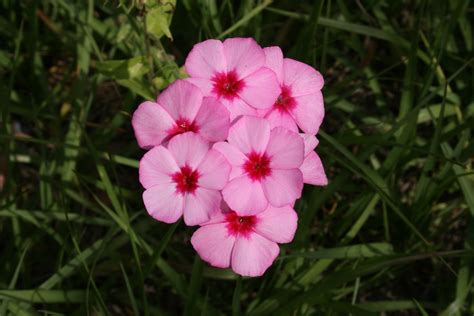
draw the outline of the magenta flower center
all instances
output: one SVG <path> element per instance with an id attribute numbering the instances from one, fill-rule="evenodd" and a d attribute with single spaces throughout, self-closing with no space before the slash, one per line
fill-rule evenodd
<path id="1" fill-rule="evenodd" d="M 168 130 L 168 135 L 171 137 L 184 133 L 188 132 L 192 132 L 197 133 L 199 129 L 195 122 L 191 122 L 187 119 L 185 118 L 181 118 L 175 121 L 175 126 Z"/>
<path id="2" fill-rule="evenodd" d="M 296 103 L 295 99 L 291 96 L 291 92 L 290 88 L 284 85 L 281 88 L 281 92 L 274 105 L 274 109 L 275 108 L 281 112 L 286 113 L 293 109 L 295 106 L 296 108 Z"/>
<path id="3" fill-rule="evenodd" d="M 198 185 L 199 174 L 197 170 L 192 170 L 189 166 L 185 165 L 186 166 L 181 167 L 179 171 L 171 175 L 173 181 L 176 185 L 176 191 L 182 194 L 187 193 L 193 193 L 197 189 Z"/>
<path id="4" fill-rule="evenodd" d="M 239 80 L 237 74 L 235 70 L 225 73 L 216 73 L 211 80 L 213 81 L 213 92 L 217 94 L 219 97 L 223 97 L 227 99 L 231 100 L 242 90 L 244 86 L 244 82 L 241 80 Z"/>
<path id="5" fill-rule="evenodd" d="M 228 231 L 231 235 L 239 235 L 247 236 L 252 230 L 256 224 L 257 220 L 256 216 L 238 216 L 235 212 L 231 211 L 231 212 L 227 213 L 225 217 L 227 222 L 226 226 Z"/>
<path id="6" fill-rule="evenodd" d="M 251 152 L 251 153 L 247 155 L 248 160 L 244 163 L 243 168 L 249 177 L 253 180 L 260 180 L 270 175 L 271 171 L 270 164 L 270 160 L 268 156 L 264 153 L 263 154 L 259 154 L 255 152 Z"/>

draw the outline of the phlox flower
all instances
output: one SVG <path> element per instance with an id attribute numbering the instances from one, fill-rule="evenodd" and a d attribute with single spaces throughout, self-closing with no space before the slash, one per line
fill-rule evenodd
<path id="1" fill-rule="evenodd" d="M 324 186 L 328 184 L 328 180 L 326 175 L 324 169 L 322 162 L 318 154 L 314 150 L 319 142 L 315 136 L 307 134 L 299 134 L 303 137 L 305 150 L 303 164 L 298 168 L 302 171 L 304 183 L 321 186 Z"/>
<path id="2" fill-rule="evenodd" d="M 146 190 L 143 194 L 143 200 L 148 213 L 157 220 L 167 223 L 175 222 L 184 214 L 185 225 L 197 225 L 208 220 L 212 212 L 218 210 L 222 199 L 219 190 L 221 190 L 227 182 L 231 168 L 226 159 L 216 150 L 209 150 L 209 144 L 198 135 L 188 132 L 172 138 L 169 142 L 167 148 L 160 146 L 155 147 L 146 153 L 140 161 L 139 168 L 139 180 Z"/>
<path id="3" fill-rule="evenodd" d="M 257 115 L 256 109 L 267 109 L 273 106 L 280 92 L 280 88 L 275 75 L 272 71 L 264 67 L 265 59 L 265 54 L 262 48 L 251 38 L 229 38 L 223 42 L 212 39 L 196 44 L 187 57 L 185 64 L 186 71 L 191 76 L 187 80 L 200 87 L 205 94 L 218 98 L 227 108 L 230 112 L 231 120 L 240 115 Z"/>
<path id="4" fill-rule="evenodd" d="M 148 101 L 142 103 L 133 114 L 132 123 L 139 146 L 145 149 L 148 149 L 166 142 L 175 136 L 183 133 L 190 132 L 198 134 L 208 141 L 213 142 L 224 140 L 227 136 L 230 122 L 228 110 L 214 97 L 204 97 L 199 88 L 184 80 L 177 80 L 159 95 L 156 103 Z"/>
<path id="5" fill-rule="evenodd" d="M 261 276 L 273 262 L 279 254 L 279 248 L 278 243 L 288 243 L 292 241 L 297 227 L 297 213 L 289 206 L 278 208 L 269 205 L 265 211 L 256 215 L 242 216 L 231 210 L 225 210 L 214 214 L 208 222 L 201 224 L 201 227 L 192 236 L 191 243 L 202 259 L 215 267 L 224 268 L 231 267 L 234 272 L 244 276 Z"/>
<path id="6" fill-rule="evenodd" d="M 279 207 L 294 203 L 296 199 L 300 197 L 303 186 L 303 176 L 299 168 L 303 162 L 304 150 L 304 143 L 302 137 L 298 134 L 281 127 L 270 130 L 270 125 L 266 119 L 252 116 L 243 116 L 235 122 L 229 131 L 228 142 L 219 142 L 214 144 L 213 148 L 222 153 L 232 165 L 231 177 L 230 181 L 222 190 L 223 198 L 231 209 L 235 210 L 240 215 L 251 215 L 263 211 L 269 203 L 274 206 Z"/>
<path id="7" fill-rule="evenodd" d="M 318 131 L 324 116 L 324 104 L 321 90 L 324 84 L 324 80 L 320 73 L 310 66 L 301 62 L 288 58 L 283 58 L 282 50 L 278 47 L 268 47 L 264 49 L 266 57 L 265 66 L 273 70 L 277 76 L 280 86 L 280 94 L 270 110 L 262 114 L 270 121 L 271 127 L 282 126 L 294 131 L 298 131 L 298 127 L 304 132 L 310 134 L 315 135 Z"/>

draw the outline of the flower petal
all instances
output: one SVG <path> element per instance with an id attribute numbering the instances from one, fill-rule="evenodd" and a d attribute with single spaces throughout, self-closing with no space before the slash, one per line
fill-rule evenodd
<path id="1" fill-rule="evenodd" d="M 304 154 L 305 157 L 316 148 L 319 143 L 319 141 L 314 135 L 301 133 L 300 136 L 303 138 L 304 142 L 305 151 Z"/>
<path id="2" fill-rule="evenodd" d="M 211 142 L 222 141 L 226 139 L 228 135 L 228 131 L 230 126 L 230 122 L 229 113 L 225 106 L 215 98 L 211 97 L 204 97 L 202 104 L 195 118 L 195 121 L 199 127 L 199 133 L 202 137 Z"/>
<path id="3" fill-rule="evenodd" d="M 225 98 L 221 98 L 219 99 L 225 106 L 228 110 L 230 114 L 230 118 L 231 122 L 235 121 L 238 118 L 244 115 L 251 116 L 255 116 L 257 115 L 257 111 L 243 100 L 238 97 L 233 98 L 235 99 L 229 100 Z"/>
<path id="4" fill-rule="evenodd" d="M 228 268 L 230 265 L 231 254 L 235 241 L 235 237 L 227 233 L 226 223 L 221 223 L 219 224 L 213 224 L 201 227 L 192 235 L 191 242 L 193 247 L 202 259 L 214 267 L 223 268 Z"/>
<path id="5" fill-rule="evenodd" d="M 284 84 L 291 87 L 292 95 L 293 97 L 315 93 L 321 90 L 324 84 L 324 80 L 321 74 L 312 67 L 308 65 L 298 61 L 289 58 L 285 58 L 283 62 L 283 71 L 284 75 L 283 80 Z"/>
<path id="6" fill-rule="evenodd" d="M 272 47 L 268 47 L 264 48 L 265 55 L 266 57 L 265 64 L 264 66 L 272 70 L 276 75 L 279 83 L 282 84 L 283 82 L 283 54 L 279 46 L 273 46 Z"/>
<path id="7" fill-rule="evenodd" d="M 315 151 L 311 151 L 306 157 L 303 163 L 300 168 L 303 175 L 303 179 L 304 183 L 306 183 L 320 186 L 324 186 L 328 184 L 328 180 L 323 167 L 321 160 Z"/>
<path id="8" fill-rule="evenodd" d="M 219 142 L 214 144 L 212 148 L 223 154 L 230 164 L 234 166 L 242 166 L 245 162 L 247 159 L 245 155 L 235 146 L 229 143 L 225 142 Z"/>
<path id="9" fill-rule="evenodd" d="M 268 203 L 260 182 L 251 180 L 245 175 L 243 175 L 234 179 L 227 184 L 222 191 L 223 197 L 228 206 L 237 213 L 242 216 L 253 215 L 258 213 L 264 211 Z"/>
<path id="10" fill-rule="evenodd" d="M 244 83 L 244 87 L 238 94 L 245 102 L 254 108 L 259 109 L 264 109 L 272 107 L 280 94 L 281 89 L 275 74 L 272 70 L 262 67 L 257 71 L 248 76 L 243 79 Z"/>
<path id="11" fill-rule="evenodd" d="M 182 167 L 186 165 L 192 168 L 192 169 L 196 169 L 199 164 L 207 153 L 209 149 L 209 143 L 202 138 L 198 135 L 191 132 L 187 132 L 176 136 L 171 139 L 168 145 L 168 149 L 173 156 L 179 167 Z"/>
<path id="12" fill-rule="evenodd" d="M 271 128 L 279 127 L 283 127 L 291 131 L 298 132 L 298 127 L 294 119 L 291 115 L 286 112 L 282 112 L 278 110 L 274 109 L 271 109 L 265 116 L 268 120 L 270 124 Z"/>
<path id="13" fill-rule="evenodd" d="M 196 86 L 200 89 L 204 96 L 214 96 L 216 95 L 212 92 L 213 88 L 213 82 L 209 79 L 193 77 L 190 77 L 183 80 L 187 81 Z"/>
<path id="14" fill-rule="evenodd" d="M 184 200 L 182 195 L 176 192 L 175 186 L 171 184 L 160 184 L 147 189 L 143 194 L 143 199 L 146 209 L 151 216 L 157 220 L 167 223 L 174 223 L 183 215 L 183 204 Z"/>
<path id="15" fill-rule="evenodd" d="M 171 153 L 167 149 L 162 146 L 158 146 L 153 148 L 144 155 L 140 161 L 139 166 L 139 180 L 143 187 L 147 189 L 155 185 L 167 183 L 171 183 L 172 181 L 171 175 L 179 170 L 179 168 Z"/>
<path id="16" fill-rule="evenodd" d="M 216 150 L 210 149 L 198 167 L 198 171 L 200 175 L 198 181 L 198 185 L 205 188 L 217 190 L 222 190 L 227 183 L 229 178 L 229 175 L 231 170 L 231 166 L 225 157 L 219 152 Z"/>
<path id="17" fill-rule="evenodd" d="M 262 276 L 264 273 L 277 257 L 279 253 L 279 248 L 277 244 L 256 233 L 248 234 L 248 238 L 241 237 L 236 239 L 232 253 L 231 263 L 231 267 L 233 271 L 243 276 Z"/>
<path id="18" fill-rule="evenodd" d="M 188 55 L 185 62 L 185 67 L 187 72 L 191 77 L 206 78 L 211 78 L 215 72 L 224 72 L 226 69 L 223 46 L 221 41 L 212 39 L 201 42 L 195 45 Z"/>
<path id="19" fill-rule="evenodd" d="M 175 121 L 184 118 L 192 122 L 194 119 L 201 106 L 203 96 L 201 90 L 196 86 L 185 80 L 178 80 L 173 83 L 157 97 L 157 101 L 170 115 Z"/>
<path id="20" fill-rule="evenodd" d="M 257 233 L 270 240 L 279 243 L 288 243 L 292 241 L 297 228 L 298 217 L 295 211 L 289 205 L 279 208 L 269 205 L 265 211 L 256 215 L 257 219 L 254 229 Z"/>
<path id="21" fill-rule="evenodd" d="M 184 206 L 184 220 L 186 225 L 191 226 L 200 224 L 205 222 L 209 220 L 211 214 L 215 212 L 219 208 L 221 200 L 221 196 L 219 192 L 215 190 L 205 189 L 207 188 L 198 187 L 194 193 L 190 194 L 191 193 L 186 194 Z"/>
<path id="22" fill-rule="evenodd" d="M 223 42 L 224 52 L 226 60 L 228 72 L 235 70 L 237 73 L 239 78 L 243 78 L 254 72 L 264 65 L 265 59 L 265 55 L 263 50 L 256 42 L 253 38 L 229 38 Z"/>
<path id="23" fill-rule="evenodd" d="M 303 177 L 301 171 L 298 169 L 290 169 L 286 170 L 280 169 L 273 169 L 271 174 L 262 181 L 262 185 L 266 196 L 270 204 L 277 207 L 281 207 L 292 203 L 301 196 L 303 185 Z"/>
<path id="24" fill-rule="evenodd" d="M 303 161 L 304 149 L 304 142 L 300 135 L 282 127 L 278 127 L 271 130 L 269 142 L 266 151 L 270 158 L 270 167 L 280 169 L 291 169 L 300 167 Z"/>
<path id="25" fill-rule="evenodd" d="M 168 135 L 167 131 L 174 126 L 174 121 L 168 113 L 161 106 L 153 102 L 147 101 L 140 104 L 136 111 L 134 113 L 132 119 L 132 124 L 135 134 L 135 136 L 140 147 L 144 149 L 148 149 L 161 144 Z"/>
<path id="26" fill-rule="evenodd" d="M 316 92 L 316 93 L 303 96 L 297 97 L 295 99 L 297 103 L 296 107 L 292 110 L 294 114 L 296 122 L 301 129 L 306 133 L 314 135 L 317 133 L 324 117 L 324 104 L 323 97 L 321 92 Z"/>
<path id="27" fill-rule="evenodd" d="M 242 153 L 247 154 L 252 152 L 263 153 L 267 146 L 270 135 L 270 126 L 267 120 L 263 118 L 244 116 L 235 122 L 233 126 L 230 129 L 228 139 L 229 143 L 239 148 Z"/>

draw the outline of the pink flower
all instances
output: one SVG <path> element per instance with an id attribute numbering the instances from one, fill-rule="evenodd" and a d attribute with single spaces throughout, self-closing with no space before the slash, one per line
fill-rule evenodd
<path id="1" fill-rule="evenodd" d="M 320 73 L 308 65 L 292 59 L 284 58 L 280 47 L 268 47 L 264 49 L 266 56 L 265 66 L 273 70 L 277 77 L 281 88 L 281 92 L 273 106 L 264 116 L 270 121 L 271 127 L 283 126 L 293 131 L 297 132 L 299 128 L 306 133 L 314 135 L 318 132 L 319 128 L 324 117 L 324 104 L 321 90 L 324 84 L 324 80 Z"/>
<path id="2" fill-rule="evenodd" d="M 299 168 L 303 162 L 304 148 L 303 139 L 296 133 L 281 127 L 270 130 L 270 125 L 266 119 L 250 116 L 243 116 L 229 130 L 228 142 L 220 142 L 215 144 L 213 148 L 222 153 L 232 165 L 231 180 L 224 188 L 222 192 L 224 199 L 231 209 L 235 210 L 240 215 L 253 215 L 264 210 L 269 203 L 276 207 L 293 204 L 296 199 L 300 197 L 303 186 L 303 176 Z"/>
<path id="3" fill-rule="evenodd" d="M 148 149 L 159 145 L 177 135 L 187 132 L 192 132 L 198 134 L 208 141 L 212 142 L 221 141 L 226 139 L 230 123 L 229 118 L 229 114 L 225 107 L 215 98 L 211 97 L 203 97 L 202 93 L 199 88 L 184 80 L 177 80 L 161 93 L 157 99 L 157 103 L 148 101 L 141 104 L 133 114 L 132 123 L 139 146 L 145 149 Z"/>
<path id="4" fill-rule="evenodd" d="M 228 180 L 231 167 L 225 158 L 215 150 L 209 150 L 209 144 L 198 135 L 188 132 L 174 137 L 169 141 L 168 148 L 161 146 L 155 147 L 146 153 L 140 162 L 139 171 L 140 182 L 146 190 L 143 194 L 144 204 L 149 214 L 157 220 L 167 223 L 175 222 L 184 214 L 185 225 L 196 225 L 207 221 L 211 213 L 219 209 L 221 198 L 220 190 L 224 187 Z"/>
<path id="5" fill-rule="evenodd" d="M 231 120 L 240 115 L 256 115 L 256 109 L 268 109 L 274 104 L 280 92 L 280 88 L 274 73 L 267 68 L 263 67 L 265 62 L 265 54 L 262 48 L 251 38 L 231 38 L 222 42 L 218 40 L 207 40 L 195 45 L 189 54 L 185 63 L 186 71 L 191 76 L 187 80 L 200 87 L 205 94 L 218 98 L 227 108 L 230 112 Z"/>
<path id="6" fill-rule="evenodd" d="M 261 276 L 273 262 L 279 254 L 278 243 L 288 243 L 292 241 L 297 227 L 297 213 L 289 206 L 278 208 L 269 205 L 266 210 L 256 215 L 240 216 L 232 210 L 214 214 L 209 222 L 203 224 L 192 236 L 191 243 L 202 259 L 215 267 L 224 268 L 231 267 L 234 272 L 244 276 Z"/>
<path id="7" fill-rule="evenodd" d="M 319 142 L 315 136 L 307 134 L 301 134 L 304 140 L 305 151 L 304 156 L 305 157 L 303 163 L 300 167 L 303 177 L 304 183 L 316 185 L 320 186 L 324 186 L 328 184 L 328 180 L 325 173 L 321 160 L 317 153 L 314 150 Z"/>

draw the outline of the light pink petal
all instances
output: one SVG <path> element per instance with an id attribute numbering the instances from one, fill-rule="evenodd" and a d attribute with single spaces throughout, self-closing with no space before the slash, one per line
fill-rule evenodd
<path id="1" fill-rule="evenodd" d="M 324 186 L 328 184 L 328 180 L 324 170 L 324 168 L 320 159 L 316 152 L 313 151 L 308 154 L 305 159 L 300 169 L 303 175 L 304 184 L 305 183 L 321 186 Z"/>
<path id="2" fill-rule="evenodd" d="M 231 122 L 244 115 L 251 116 L 255 116 L 257 115 L 257 111 L 243 100 L 236 96 L 233 100 L 229 100 L 224 98 L 219 99 L 225 106 L 228 110 L 230 114 L 230 118 Z"/>
<path id="3" fill-rule="evenodd" d="M 168 135 L 167 131 L 174 126 L 174 121 L 168 113 L 160 106 L 156 103 L 147 101 L 139 105 L 132 118 L 132 124 L 139 146 L 144 149 L 148 149 L 161 144 L 162 142 Z"/>
<path id="4" fill-rule="evenodd" d="M 213 149 L 214 149 L 223 154 L 230 164 L 236 166 L 242 166 L 247 159 L 245 155 L 235 146 L 226 142 L 218 142 L 213 145 Z"/>
<path id="5" fill-rule="evenodd" d="M 185 224 L 189 226 L 198 225 L 207 221 L 210 219 L 210 215 L 214 213 L 220 207 L 221 199 L 221 194 L 217 191 L 204 188 L 198 187 L 193 194 L 186 194 L 184 206 L 184 218 Z"/>
<path id="6" fill-rule="evenodd" d="M 301 196 L 303 185 L 303 177 L 301 171 L 298 169 L 290 169 L 286 170 L 280 169 L 273 169 L 271 174 L 262 181 L 262 185 L 266 196 L 270 204 L 276 207 L 281 207 L 292 203 Z"/>
<path id="7" fill-rule="evenodd" d="M 188 55 L 185 62 L 185 67 L 187 72 L 191 77 L 206 78 L 211 78 L 215 72 L 226 72 L 226 66 L 222 41 L 210 39 L 202 42 L 195 45 Z"/>
<path id="8" fill-rule="evenodd" d="M 211 97 L 204 97 L 202 104 L 198 113 L 195 118 L 195 122 L 199 127 L 199 133 L 202 137 L 211 142 L 222 141 L 227 138 L 228 132 L 230 126 L 230 122 L 229 113 L 225 106 L 215 98 Z"/>
<path id="9" fill-rule="evenodd" d="M 215 267 L 222 268 L 226 268 L 230 267 L 230 262 L 232 250 L 235 242 L 235 237 L 228 234 L 226 224 L 222 223 L 220 224 L 214 224 L 201 227 L 192 235 L 191 242 L 193 247 L 202 259 Z"/>
<path id="10" fill-rule="evenodd" d="M 300 167 L 304 158 L 304 144 L 303 140 L 299 134 L 286 129 L 282 127 L 278 127 L 271 130 L 270 137 L 267 147 L 266 152 L 270 159 L 270 167 L 280 169 L 291 169 Z"/>
<path id="11" fill-rule="evenodd" d="M 143 194 L 143 199 L 146 209 L 151 216 L 157 220 L 167 223 L 174 223 L 182 216 L 184 200 L 182 195 L 176 192 L 175 184 L 160 184 L 147 189 Z"/>
<path id="12" fill-rule="evenodd" d="M 213 88 L 213 82 L 209 79 L 201 78 L 192 77 L 184 79 L 184 80 L 196 86 L 200 89 L 204 96 L 214 96 L 214 93 L 212 92 Z"/>
<path id="13" fill-rule="evenodd" d="M 207 153 L 209 149 L 209 143 L 197 134 L 190 132 L 185 133 L 177 135 L 171 139 L 168 145 L 168 149 L 173 156 L 179 167 L 182 167 L 186 165 L 192 168 L 192 169 L 196 169 L 199 164 Z"/>
<path id="14" fill-rule="evenodd" d="M 305 157 L 311 152 L 315 149 L 319 142 L 317 138 L 314 135 L 301 133 L 302 134 L 300 134 L 304 141 L 304 145 L 305 149 L 304 155 Z"/>
<path id="15" fill-rule="evenodd" d="M 308 65 L 298 61 L 289 58 L 285 58 L 283 62 L 283 69 L 284 77 L 283 81 L 285 85 L 291 87 L 292 95 L 293 97 L 315 93 L 321 90 L 324 84 L 324 80 L 321 74 L 312 67 Z"/>
<path id="16" fill-rule="evenodd" d="M 266 58 L 265 64 L 264 66 L 272 70 L 276 75 L 279 83 L 282 84 L 283 82 L 283 54 L 279 46 L 273 46 L 272 47 L 268 47 L 264 48 L 264 50 Z"/>
<path id="17" fill-rule="evenodd" d="M 219 152 L 211 148 L 197 168 L 200 175 L 198 181 L 198 185 L 205 188 L 217 190 L 222 190 L 227 183 L 229 178 L 229 175 L 231 170 L 231 166 L 225 157 Z"/>
<path id="18" fill-rule="evenodd" d="M 272 107 L 280 94 L 281 89 L 275 74 L 272 70 L 262 67 L 262 68 L 243 79 L 244 83 L 244 87 L 238 94 L 245 102 L 254 108 L 259 109 L 264 109 Z"/>
<path id="19" fill-rule="evenodd" d="M 257 222 L 254 230 L 259 234 L 268 239 L 277 243 L 288 243 L 293 240 L 297 227 L 298 216 L 291 206 L 286 206 L 278 208 L 269 205 L 264 212 L 257 214 Z"/>
<path id="20" fill-rule="evenodd" d="M 242 153 L 247 154 L 251 152 L 263 153 L 267 146 L 270 135 L 270 126 L 267 120 L 263 118 L 244 116 L 235 122 L 233 126 L 230 129 L 228 139 L 229 143 L 239 148 Z"/>
<path id="21" fill-rule="evenodd" d="M 187 119 L 191 122 L 193 121 L 201 105 L 203 97 L 201 90 L 196 86 L 185 80 L 178 80 L 173 83 L 157 97 L 157 101 L 170 115 L 175 120 L 184 118 Z"/>
<path id="22" fill-rule="evenodd" d="M 264 65 L 265 59 L 265 55 L 263 49 L 257 44 L 253 38 L 229 38 L 223 42 L 225 56 L 227 65 L 227 71 L 229 72 L 235 70 L 237 73 L 239 78 L 243 78 L 254 72 Z"/>
<path id="23" fill-rule="evenodd" d="M 210 225 L 219 223 L 223 223 L 226 222 L 226 212 L 229 212 L 223 210 L 223 206 L 227 207 L 227 206 L 224 201 L 221 201 L 221 204 L 220 209 L 218 209 L 210 215 L 210 219 L 209 220 L 205 222 L 200 224 L 200 226 Z"/>
<path id="24" fill-rule="evenodd" d="M 251 180 L 245 175 L 243 175 L 234 179 L 227 184 L 222 191 L 223 197 L 228 206 L 237 213 L 242 216 L 253 215 L 258 213 L 264 211 L 268 203 L 264 193 L 260 182 Z"/>
<path id="25" fill-rule="evenodd" d="M 155 185 L 173 182 L 170 175 L 180 170 L 171 153 L 167 149 L 162 146 L 158 146 L 153 148 L 144 155 L 140 161 L 139 166 L 139 178 L 140 182 L 145 189 L 147 189 Z"/>
<path id="26" fill-rule="evenodd" d="M 278 110 L 274 109 L 272 109 L 266 116 L 266 117 L 270 124 L 271 128 L 279 127 L 283 127 L 291 131 L 298 132 L 298 127 L 294 119 L 291 115 L 286 112 L 282 112 Z"/>
<path id="27" fill-rule="evenodd" d="M 236 239 L 232 253 L 231 263 L 231 267 L 234 272 L 243 276 L 262 276 L 264 273 L 277 257 L 279 253 L 279 248 L 277 244 L 256 233 L 248 234 L 248 238 L 241 237 Z"/>
<path id="28" fill-rule="evenodd" d="M 324 106 L 323 97 L 321 92 L 316 92 L 316 93 L 303 96 L 297 97 L 295 99 L 297 103 L 296 107 L 292 110 L 296 121 L 299 127 L 306 133 L 314 135 L 317 133 L 324 117 Z"/>

